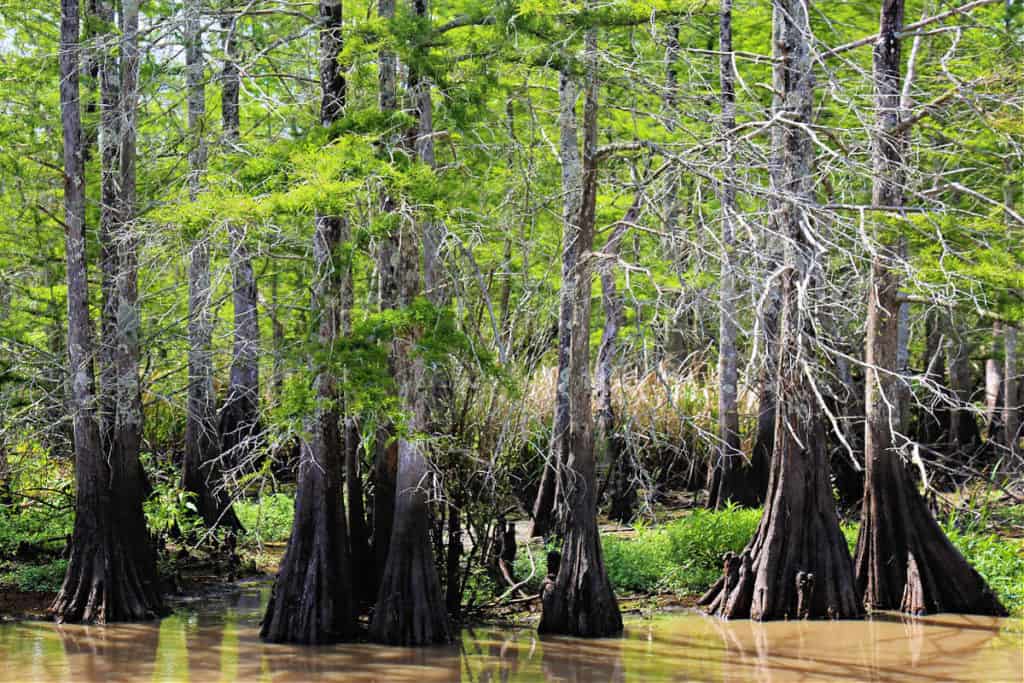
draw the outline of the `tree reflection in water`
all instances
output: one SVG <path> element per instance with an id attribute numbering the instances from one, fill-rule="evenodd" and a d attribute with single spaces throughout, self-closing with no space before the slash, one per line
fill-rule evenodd
<path id="1" fill-rule="evenodd" d="M 142 623 L 95 626 L 52 625 L 52 627 L 62 646 L 67 675 L 64 680 L 90 683 L 96 681 L 107 681 L 111 682 L 147 680 L 153 680 L 160 632 L 155 621 Z"/>
<path id="2" fill-rule="evenodd" d="M 688 681 L 890 680 L 943 681 L 953 680 L 1024 681 L 1024 621 L 947 614 L 918 619 L 881 615 L 865 621 L 772 622 L 724 621 L 692 613 L 663 614 L 651 619 L 629 618 L 623 638 L 582 640 L 560 637 L 539 638 L 531 628 L 466 628 L 455 645 L 420 649 L 395 648 L 366 644 L 342 644 L 318 648 L 263 644 L 257 637 L 265 590 L 258 587 L 179 605 L 177 612 L 161 621 L 100 627 L 63 626 L 39 622 L 0 624 L 0 682 L 37 680 L 88 683 L 131 681 L 324 681 L 453 682 L 482 683 Z"/>

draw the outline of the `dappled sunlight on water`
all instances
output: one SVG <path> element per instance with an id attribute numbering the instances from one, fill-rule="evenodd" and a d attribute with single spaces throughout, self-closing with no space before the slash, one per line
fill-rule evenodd
<path id="1" fill-rule="evenodd" d="M 256 585 L 233 595 L 179 605 L 175 614 L 157 623 L 96 627 L 62 626 L 38 622 L 0 625 L 0 681 L 72 681 L 79 683 L 127 681 L 418 681 L 462 681 L 478 683 L 629 681 L 809 681 L 813 680 L 1024 681 L 1024 621 L 947 615 L 911 620 L 884 616 L 865 621 L 756 623 L 745 621 L 726 622 L 692 613 L 663 614 L 653 619 L 628 618 L 625 638 L 596 640 L 538 637 L 532 630 L 483 627 L 464 629 L 459 643 L 448 647 L 408 649 L 359 644 L 312 648 L 262 644 L 256 636 L 267 589 Z"/>

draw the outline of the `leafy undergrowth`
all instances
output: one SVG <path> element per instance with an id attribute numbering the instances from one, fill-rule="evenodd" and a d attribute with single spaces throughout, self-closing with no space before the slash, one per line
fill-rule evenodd
<path id="1" fill-rule="evenodd" d="M 67 561 L 63 559 L 57 559 L 41 564 L 21 564 L 11 563 L 4 566 L 0 571 L 0 586 L 11 586 L 21 591 L 28 592 L 55 592 L 59 590 L 62 583 L 67 566 Z"/>
<path id="2" fill-rule="evenodd" d="M 54 488 L 31 490 L 31 496 L 25 495 L 15 503 L 0 506 L 0 592 L 11 590 L 26 592 L 51 593 L 59 590 L 67 565 L 61 554 L 71 532 L 73 519 L 70 498 L 67 491 Z"/>
<path id="3" fill-rule="evenodd" d="M 603 536 L 604 559 L 610 577 L 618 594 L 671 592 L 683 596 L 698 596 L 708 589 L 721 574 L 721 557 L 728 551 L 741 552 L 755 531 L 761 514 L 760 510 L 727 509 L 719 511 L 696 510 L 683 517 L 657 527 L 639 527 L 634 537 Z M 952 517 L 942 525 L 953 543 L 986 580 L 1007 607 L 1016 615 L 1024 615 L 1024 550 L 1017 541 L 982 530 L 979 526 L 965 526 Z M 852 554 L 858 531 L 858 524 L 844 524 L 843 532 Z"/>
<path id="4" fill-rule="evenodd" d="M 685 516 L 661 526 L 639 528 L 635 537 L 629 538 L 607 536 L 602 540 L 606 566 L 614 586 L 618 592 L 645 592 L 664 591 L 688 595 L 701 594 L 717 579 L 721 571 L 721 558 L 727 551 L 740 552 L 755 532 L 760 516 L 760 510 L 729 509 L 721 511 L 696 510 Z"/>
<path id="5" fill-rule="evenodd" d="M 294 497 L 285 493 L 274 493 L 262 496 L 259 500 L 242 500 L 235 503 L 234 510 L 245 530 L 241 540 L 243 544 L 259 545 L 265 543 L 278 543 L 286 541 L 290 533 L 294 514 Z"/>
<path id="6" fill-rule="evenodd" d="M 1014 615 L 1024 616 L 1024 547 L 1016 540 L 984 531 L 977 531 L 969 527 L 961 529 L 952 518 L 942 526 L 952 542 L 985 579 L 1000 598 L 1003 603 Z"/>

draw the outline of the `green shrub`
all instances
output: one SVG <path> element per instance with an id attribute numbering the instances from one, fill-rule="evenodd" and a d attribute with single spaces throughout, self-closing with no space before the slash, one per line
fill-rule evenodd
<path id="1" fill-rule="evenodd" d="M 71 533 L 73 520 L 72 511 L 69 507 L 55 508 L 37 504 L 19 507 L 9 506 L 0 506 L 0 556 L 9 556 L 15 554 L 20 543 L 40 546 L 58 553 L 65 543 L 65 537 Z"/>
<path id="2" fill-rule="evenodd" d="M 38 565 L 19 565 L 8 571 L 0 574 L 0 584 L 12 585 L 21 591 L 32 592 L 55 592 L 60 589 L 67 567 L 67 560 L 60 559 L 46 564 Z"/>
<path id="3" fill-rule="evenodd" d="M 234 506 L 235 512 L 245 529 L 243 542 L 261 543 L 286 541 L 290 534 L 294 513 L 294 497 L 284 493 L 275 493 L 262 496 L 256 500 L 243 500 L 236 502 Z"/>
<path id="4" fill-rule="evenodd" d="M 761 515 L 761 510 L 743 510 L 730 507 L 720 511 L 696 510 L 663 526 L 650 528 L 640 527 L 633 538 L 603 536 L 603 550 L 606 567 L 613 585 L 618 592 L 655 591 L 671 591 L 688 594 L 703 593 L 721 574 L 721 557 L 727 552 L 741 552 L 754 533 Z"/>
<path id="5" fill-rule="evenodd" d="M 721 575 L 722 557 L 728 551 L 740 553 L 754 535 L 761 516 L 761 509 L 745 510 L 731 507 L 719 511 L 697 510 L 665 526 L 670 542 L 670 558 L 677 569 L 673 582 L 673 589 L 687 593 L 700 593 L 707 589 Z"/>
<path id="6" fill-rule="evenodd" d="M 166 479 L 155 484 L 151 494 L 144 502 L 143 506 L 149 530 L 157 537 L 166 540 L 176 536 L 183 535 L 187 538 L 199 533 L 204 526 L 195 503 L 196 494 L 184 490 L 177 479 Z"/>

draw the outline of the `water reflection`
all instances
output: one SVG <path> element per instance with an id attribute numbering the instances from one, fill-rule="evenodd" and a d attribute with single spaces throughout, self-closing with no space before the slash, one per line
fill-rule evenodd
<path id="1" fill-rule="evenodd" d="M 624 638 L 596 640 L 538 637 L 531 629 L 467 628 L 453 646 L 422 649 L 389 648 L 366 644 L 311 648 L 264 644 L 258 640 L 258 625 L 267 588 L 256 586 L 231 595 L 180 605 L 175 614 L 157 623 L 94 627 L 59 626 L 41 622 L 0 625 L 0 681 L 72 681 L 86 683 L 113 681 L 409 681 L 466 681 L 472 683 L 684 681 L 900 680 L 921 681 L 977 680 L 1018 682 L 1024 680 L 1024 621 L 945 615 L 923 619 L 876 618 L 868 621 L 755 623 L 744 621 L 727 622 L 690 613 L 663 615 L 651 620 L 629 619 Z"/>
<path id="2" fill-rule="evenodd" d="M 114 628 L 53 625 L 53 629 L 59 638 L 64 656 L 65 667 L 63 676 L 54 676 L 52 680 L 89 681 L 130 681 L 149 680 L 153 677 L 162 629 L 155 628 L 153 624 L 128 624 Z"/>

